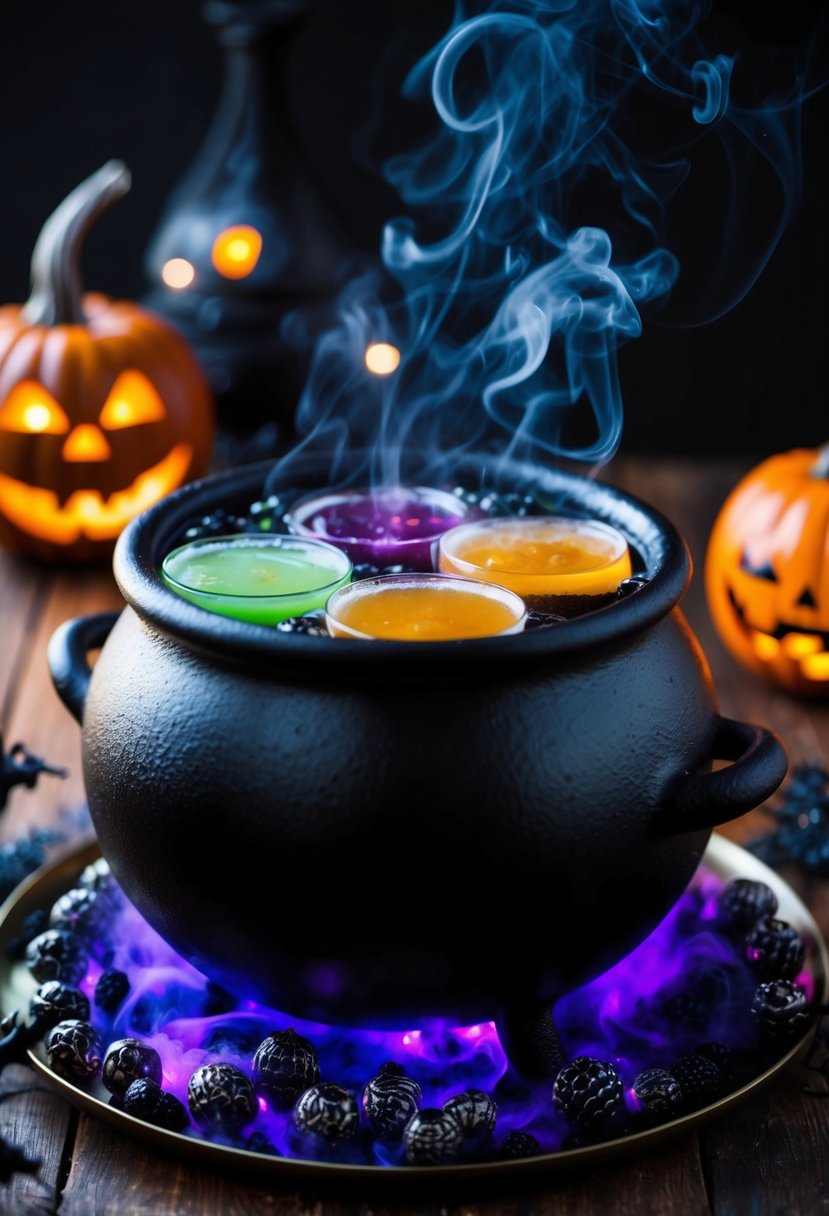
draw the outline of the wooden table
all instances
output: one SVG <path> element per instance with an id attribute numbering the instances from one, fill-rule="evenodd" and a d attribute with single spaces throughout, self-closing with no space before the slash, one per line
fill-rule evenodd
<path id="1" fill-rule="evenodd" d="M 155 1153 L 70 1108 L 25 1067 L 7 1067 L 0 1081 L 0 1131 L 43 1160 L 37 1177 L 16 1177 L 7 1189 L 0 1184 L 0 1213 L 74 1216 L 238 1216 L 263 1213 L 298 1216 L 340 1216 L 344 1213 L 449 1216 L 561 1216 L 566 1213 L 613 1212 L 614 1216 L 713 1212 L 724 1215 L 829 1212 L 829 1101 L 803 1095 L 804 1071 L 797 1065 L 734 1112 L 666 1148 L 578 1176 L 538 1181 L 516 1193 L 453 1195 L 449 1193 L 392 1202 L 369 1191 L 339 1199 L 291 1191 L 287 1185 L 267 1186 L 195 1167 Z M 15 790 L 2 823 L 3 838 L 13 837 L 33 824 L 47 825 L 83 802 L 78 730 L 51 690 L 45 659 L 47 641 L 55 627 L 70 616 L 119 606 L 120 598 L 108 572 L 55 571 L 31 567 L 0 554 L 0 718 L 7 745 L 21 738 L 37 753 L 72 770 L 66 783 L 44 778 L 35 794 Z M 674 520 L 690 542 L 697 573 L 684 607 L 712 665 L 724 714 L 769 725 L 783 737 L 793 762 L 826 759 L 829 752 L 829 708 L 793 700 L 747 675 L 726 654 L 715 635 L 705 607 L 700 574 L 706 541 L 717 507 L 746 464 L 630 459 L 615 461 L 607 478 L 654 504 Z M 795 872 L 786 874 L 806 900 L 829 937 L 829 882 L 805 881 Z M 740 842 L 767 829 L 769 821 L 756 811 L 725 830 Z"/>

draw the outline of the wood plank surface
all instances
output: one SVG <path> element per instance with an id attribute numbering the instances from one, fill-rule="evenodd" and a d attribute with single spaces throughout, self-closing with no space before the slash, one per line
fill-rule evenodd
<path id="1" fill-rule="evenodd" d="M 38 1176 L 17 1176 L 9 1187 L 0 1186 L 0 1216 L 23 1214 L 74 1216 L 365 1216 L 579 1216 L 602 1212 L 622 1216 L 657 1216 L 669 1212 L 739 1216 L 745 1213 L 817 1213 L 829 1210 L 829 1101 L 803 1095 L 807 1074 L 798 1066 L 724 1118 L 660 1150 L 575 1175 L 553 1175 L 518 1186 L 388 1196 L 365 1187 L 354 1193 L 313 1192 L 201 1168 L 158 1153 L 83 1114 L 78 1116 L 42 1081 L 21 1066 L 11 1066 L 0 1078 L 0 1131 L 43 1159 Z M 72 812 L 83 800 L 78 729 L 51 689 L 44 654 L 53 628 L 69 617 L 121 605 L 109 571 L 52 571 L 0 555 L 0 723 L 7 746 L 20 738 L 35 752 L 72 769 L 69 781 L 42 780 L 36 794 L 15 790 L 0 824 L 0 838 L 9 839 L 31 825 L 71 824 Z M 785 696 L 746 673 L 724 652 L 705 608 L 702 569 L 706 542 L 716 511 L 747 463 L 628 459 L 616 461 L 605 477 L 661 509 L 687 536 L 696 572 L 683 607 L 711 663 L 724 714 L 764 723 L 781 733 L 793 762 L 829 758 L 829 707 Z M 790 866 L 785 875 L 803 894 L 827 935 L 829 931 L 829 883 L 809 879 Z M 740 842 L 767 830 L 770 821 L 757 810 L 725 831 Z"/>

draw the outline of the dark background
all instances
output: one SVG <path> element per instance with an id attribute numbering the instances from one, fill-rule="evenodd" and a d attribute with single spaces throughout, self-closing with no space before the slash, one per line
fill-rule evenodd
<path id="1" fill-rule="evenodd" d="M 139 4 L 101 0 L 28 0 L 0 8 L 0 162 L 4 169 L 0 207 L 0 300 L 17 301 L 27 296 L 29 255 L 43 219 L 73 186 L 111 156 L 122 156 L 133 170 L 134 189 L 89 238 L 84 265 L 88 286 L 118 295 L 140 295 L 147 288 L 141 264 L 145 246 L 167 196 L 200 144 L 216 104 L 221 80 L 221 55 L 200 17 L 200 0 L 144 0 Z M 746 300 L 725 317 L 704 327 L 674 328 L 669 314 L 647 319 L 644 336 L 621 354 L 626 416 L 623 451 L 765 452 L 829 439 L 826 380 L 829 339 L 826 133 L 827 91 L 803 107 L 803 203 L 763 275 Z M 405 70 L 445 28 L 452 5 L 446 0 L 326 0 L 303 35 L 291 67 L 291 94 L 300 135 L 356 243 L 375 250 L 382 221 L 402 209 L 375 169 L 384 155 L 413 144 L 429 117 L 396 97 Z M 823 72 L 815 32 L 820 5 L 793 0 L 785 5 L 765 0 L 744 3 L 714 3 L 715 15 L 730 40 L 750 57 L 784 56 L 813 39 L 813 80 Z M 674 249 L 685 269 L 687 285 L 718 274 L 702 230 L 717 227 L 723 168 L 711 162 L 698 177 Z M 745 202 L 745 232 L 767 211 L 772 216 L 778 200 L 775 184 L 761 177 Z"/>

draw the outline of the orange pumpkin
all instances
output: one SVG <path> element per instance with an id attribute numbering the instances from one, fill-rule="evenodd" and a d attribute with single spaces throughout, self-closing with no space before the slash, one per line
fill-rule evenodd
<path id="1" fill-rule="evenodd" d="M 829 445 L 819 450 L 797 450 L 773 456 L 749 473 L 734 489 L 719 514 L 709 542 L 706 565 L 706 587 L 710 611 L 723 641 L 737 659 L 756 673 L 789 690 L 812 695 L 829 695 Z"/>
<path id="2" fill-rule="evenodd" d="M 0 536 L 12 547 L 39 557 L 82 561 L 107 555 L 123 527 L 132 517 L 206 468 L 214 432 L 213 404 L 205 379 L 190 349 L 170 327 L 135 304 L 81 293 L 80 247 L 89 228 L 110 203 L 129 190 L 130 175 L 124 164 L 113 160 L 74 190 L 46 222 L 32 256 L 32 294 L 26 305 L 0 307 Z"/>

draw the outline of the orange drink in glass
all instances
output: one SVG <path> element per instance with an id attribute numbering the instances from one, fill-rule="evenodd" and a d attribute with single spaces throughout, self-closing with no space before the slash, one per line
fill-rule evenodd
<path id="1" fill-rule="evenodd" d="M 404 641 L 443 641 L 494 636 L 521 632 L 526 619 L 526 608 L 519 596 L 504 588 L 474 580 L 431 574 L 402 574 L 365 579 L 335 592 L 326 604 L 326 622 L 330 635 L 339 638 L 368 638 Z"/>
<path id="2" fill-rule="evenodd" d="M 553 516 L 490 519 L 464 524 L 445 533 L 440 540 L 438 569 L 447 574 L 477 579 L 506 587 L 522 597 L 530 611 L 558 614 L 569 617 L 611 602 L 620 583 L 632 573 L 630 554 L 625 537 L 615 529 L 599 521 Z"/>

